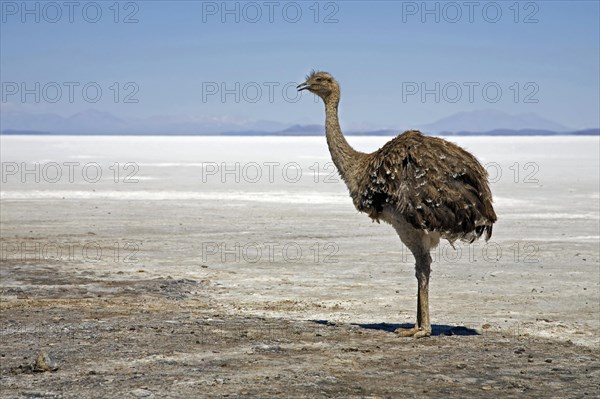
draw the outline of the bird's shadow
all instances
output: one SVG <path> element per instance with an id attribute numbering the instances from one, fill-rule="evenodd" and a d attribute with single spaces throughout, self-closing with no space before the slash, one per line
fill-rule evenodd
<path id="1" fill-rule="evenodd" d="M 432 327 L 432 331 L 431 336 L 443 336 L 441 335 L 450 336 L 454 335 L 461 336 L 468 336 L 481 335 L 477 330 L 463 326 L 457 326 L 434 324 Z M 402 324 L 387 323 L 383 322 L 381 323 L 350 323 L 351 325 L 366 329 L 382 331 L 393 333 L 399 328 L 411 328 L 415 325 L 406 323 Z M 309 320 L 312 322 L 323 325 L 333 326 L 337 323 L 326 320 Z"/>

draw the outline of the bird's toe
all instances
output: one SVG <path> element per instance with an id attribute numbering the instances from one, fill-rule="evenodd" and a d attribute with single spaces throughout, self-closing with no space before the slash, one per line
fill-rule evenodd
<path id="1" fill-rule="evenodd" d="M 404 337 L 411 337 L 413 336 L 419 331 L 417 327 L 413 327 L 411 328 L 399 328 L 395 330 L 395 333 L 399 335 L 397 336 Z"/>
<path id="2" fill-rule="evenodd" d="M 418 338 L 429 337 L 431 334 L 431 329 L 418 328 L 417 326 L 410 328 L 399 328 L 395 330 L 395 332 L 398 336 L 403 337 L 413 337 Z"/>
<path id="3" fill-rule="evenodd" d="M 416 338 L 420 338 L 429 337 L 431 334 L 431 330 L 426 329 L 422 329 L 418 331 L 413 335 Z"/>

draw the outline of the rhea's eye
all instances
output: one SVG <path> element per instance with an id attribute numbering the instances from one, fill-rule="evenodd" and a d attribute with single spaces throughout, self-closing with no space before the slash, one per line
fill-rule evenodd
<path id="1" fill-rule="evenodd" d="M 317 78 L 316 79 L 317 82 L 321 82 L 322 80 L 323 79 L 319 77 Z"/>

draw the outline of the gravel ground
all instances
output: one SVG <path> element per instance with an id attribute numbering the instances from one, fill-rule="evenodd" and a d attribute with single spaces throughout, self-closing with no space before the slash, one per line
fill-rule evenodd
<path id="1" fill-rule="evenodd" d="M 597 349 L 535 337 L 515 331 L 500 331 L 488 325 L 479 330 L 463 327 L 435 325 L 433 337 L 419 340 L 397 337 L 392 331 L 397 325 L 381 323 L 373 324 L 338 323 L 325 320 L 294 320 L 287 318 L 245 317 L 222 311 L 207 292 L 206 282 L 167 278 L 123 280 L 119 283 L 93 278 L 73 278 L 74 285 L 68 283 L 69 278 L 49 268 L 37 276 L 46 283 L 37 289 L 3 294 L 2 310 L 3 330 L 1 357 L 2 397 L 6 398 L 221 397 L 373 397 L 495 397 L 566 398 L 597 397 L 599 393 L 600 369 Z M 45 350 L 59 365 L 58 371 L 34 372 L 29 367 L 40 350 Z M 76 288 L 91 285 L 96 289 Z"/>

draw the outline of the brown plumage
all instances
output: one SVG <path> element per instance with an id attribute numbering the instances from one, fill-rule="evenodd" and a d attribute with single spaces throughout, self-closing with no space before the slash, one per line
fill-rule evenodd
<path id="1" fill-rule="evenodd" d="M 476 158 L 458 146 L 440 138 L 425 136 L 417 131 L 408 131 L 393 139 L 376 152 L 367 155 L 365 172 L 358 183 L 358 192 L 351 194 L 357 209 L 368 214 L 371 218 L 378 221 L 385 205 L 391 206 L 405 218 L 415 228 L 438 233 L 451 242 L 460 238 L 471 243 L 485 232 L 485 239 L 491 238 L 493 223 L 497 220 L 492 205 L 492 197 L 487 182 L 487 174 Z"/>
<path id="2" fill-rule="evenodd" d="M 339 84 L 329 73 L 313 71 L 297 89 L 302 90 L 306 89 L 322 98 L 325 104 L 326 118 L 325 122 L 327 143 L 334 163 L 347 186 L 356 208 L 378 222 L 382 220 L 392 225 L 403 243 L 411 250 L 416 260 L 416 276 L 418 281 L 417 322 L 411 330 L 399 329 L 399 335 L 421 337 L 430 335 L 431 327 L 429 318 L 428 289 L 431 259 L 429 251 L 438 244 L 441 237 L 453 243 L 457 239 L 471 242 L 485 234 L 486 241 L 491 237 L 493 225 L 497 218 L 492 205 L 492 196 L 488 184 L 486 171 L 475 157 L 457 145 L 437 137 L 426 136 L 415 130 L 407 131 L 393 139 L 375 152 L 367 154 L 356 151 L 346 141 L 339 126 L 338 107 L 340 96 Z"/>

